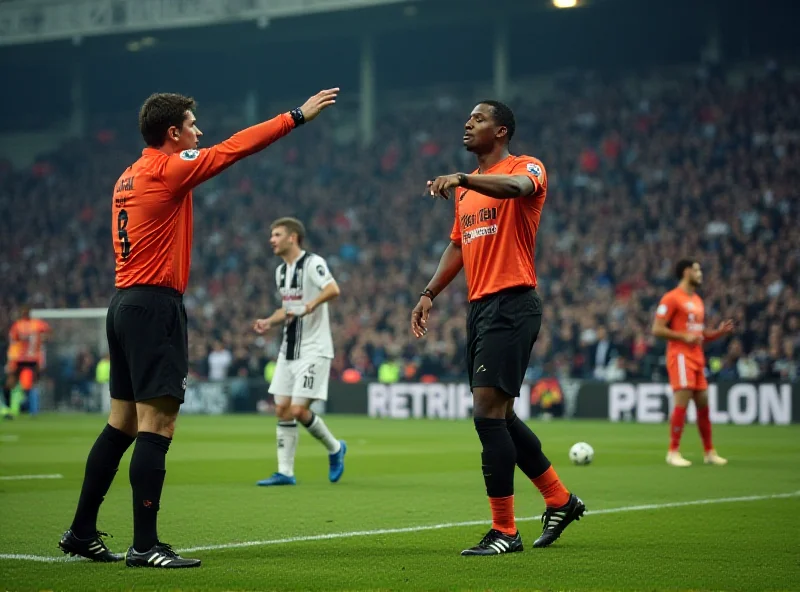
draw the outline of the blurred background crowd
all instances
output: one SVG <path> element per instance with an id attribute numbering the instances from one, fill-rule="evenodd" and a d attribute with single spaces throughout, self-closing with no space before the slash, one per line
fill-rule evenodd
<path id="1" fill-rule="evenodd" d="M 518 120 L 512 151 L 541 158 L 548 171 L 549 189 L 537 243 L 537 271 L 545 308 L 543 328 L 530 361 L 528 379 L 550 376 L 605 380 L 664 379 L 664 344 L 651 337 L 650 326 L 659 297 L 674 286 L 673 266 L 680 257 L 697 258 L 706 273 L 702 292 L 710 325 L 731 317 L 737 323 L 735 335 L 707 346 L 710 374 L 725 379 L 797 380 L 800 363 L 800 201 L 800 76 L 792 59 L 680 60 L 681 66 L 659 63 L 654 54 L 641 58 L 646 67 L 559 68 L 517 76 L 507 98 Z M 191 375 L 214 380 L 237 376 L 261 379 L 277 355 L 280 335 L 257 336 L 251 329 L 254 318 L 270 314 L 277 304 L 273 273 L 279 262 L 268 247 L 269 224 L 287 214 L 306 222 L 308 248 L 326 258 L 343 292 L 330 307 L 335 345 L 334 378 L 349 380 L 443 380 L 463 378 L 466 298 L 462 275 L 436 300 L 429 335 L 417 343 L 409 329 L 410 313 L 449 239 L 454 204 L 424 196 L 425 181 L 436 175 L 475 169 L 474 157 L 461 146 L 463 124 L 480 96 L 460 82 L 436 82 L 432 63 L 426 84 L 382 93 L 372 142 L 358 136 L 359 103 L 345 100 L 328 114 L 195 190 L 193 267 L 185 300 L 190 318 Z M 82 132 L 22 166 L 0 160 L 0 328 L 4 337 L 23 304 L 38 308 L 106 307 L 113 290 L 113 258 L 109 231 L 111 188 L 122 170 L 137 158 L 142 147 L 134 109 L 117 109 L 110 98 L 98 105 L 96 92 L 89 97 Z M 278 112 L 240 107 L 221 90 L 198 81 L 198 121 L 205 145 L 220 141 L 244 126 Z M 92 339 L 66 359 L 49 359 L 48 366 L 78 382 L 91 381 L 104 352 L 101 340 Z M 47 115 L 35 105 L 0 124 L 34 126 L 33 114 Z M 403 87 L 403 65 L 385 55 Z"/>

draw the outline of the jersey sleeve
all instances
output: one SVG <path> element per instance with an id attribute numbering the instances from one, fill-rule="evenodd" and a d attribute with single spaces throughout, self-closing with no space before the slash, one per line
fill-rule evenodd
<path id="1" fill-rule="evenodd" d="M 530 195 L 536 195 L 547 189 L 547 175 L 543 163 L 537 159 L 530 157 L 524 156 L 519 158 L 517 162 L 512 169 L 510 174 L 515 175 L 523 175 L 529 178 L 533 183 L 534 189 Z"/>
<path id="2" fill-rule="evenodd" d="M 671 294 L 667 293 L 662 298 L 656 310 L 656 318 L 665 321 L 668 325 L 674 316 L 677 308 L 677 303 L 675 299 Z"/>
<path id="3" fill-rule="evenodd" d="M 307 272 L 311 281 L 320 291 L 330 284 L 335 281 L 325 260 L 321 257 L 317 255 L 314 255 L 310 258 Z"/>
<path id="4" fill-rule="evenodd" d="M 171 155 L 167 160 L 163 173 L 164 181 L 171 192 L 180 198 L 196 186 L 220 173 L 238 161 L 265 148 L 290 132 L 295 126 L 290 114 L 282 114 L 270 120 L 245 129 L 235 134 L 225 141 L 206 149 L 197 149 L 187 150 Z"/>
<path id="5" fill-rule="evenodd" d="M 462 246 L 462 235 L 459 221 L 458 204 L 465 191 L 461 188 L 457 188 L 455 193 L 454 204 L 454 221 L 450 235 L 450 239 L 455 245 Z"/>

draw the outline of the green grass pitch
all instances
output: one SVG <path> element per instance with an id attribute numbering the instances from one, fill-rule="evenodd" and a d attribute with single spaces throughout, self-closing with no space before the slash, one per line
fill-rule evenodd
<path id="1" fill-rule="evenodd" d="M 167 461 L 167 477 L 160 516 L 160 537 L 178 550 L 202 548 L 186 555 L 202 558 L 203 567 L 193 570 L 132 570 L 121 564 L 95 564 L 82 560 L 64 561 L 56 543 L 71 521 L 82 478 L 86 454 L 105 420 L 100 416 L 48 415 L 0 423 L 0 590 L 326 590 L 800 590 L 800 427 L 715 426 L 716 447 L 731 461 L 727 467 L 703 466 L 697 428 L 687 425 L 682 451 L 696 465 L 684 470 L 666 466 L 667 426 L 575 421 L 531 422 L 564 482 L 585 501 L 589 513 L 549 549 L 533 549 L 543 505 L 537 491 L 519 470 L 516 477 L 516 509 L 526 550 L 519 554 L 487 558 L 458 556 L 461 550 L 476 543 L 489 527 L 489 510 L 481 477 L 479 442 L 470 421 L 404 421 L 332 416 L 326 420 L 334 433 L 349 442 L 344 478 L 336 485 L 328 483 L 326 452 L 308 433 L 301 432 L 296 469 L 297 487 L 257 488 L 254 482 L 275 470 L 275 418 L 251 416 L 181 417 Z M 127 452 L 101 513 L 99 527 L 115 535 L 106 541 L 118 553 L 128 548 L 132 534 Z M 570 445 L 583 439 L 595 447 L 595 463 L 585 467 L 572 466 L 566 458 Z M 58 475 L 62 478 L 8 480 L 19 475 Z"/>

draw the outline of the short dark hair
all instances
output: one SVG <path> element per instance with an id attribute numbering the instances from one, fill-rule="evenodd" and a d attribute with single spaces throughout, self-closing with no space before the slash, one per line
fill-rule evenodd
<path id="1" fill-rule="evenodd" d="M 193 98 L 174 93 L 156 93 L 148 97 L 141 109 L 139 115 L 139 127 L 143 138 L 148 146 L 159 147 L 164 144 L 167 131 L 173 126 L 182 128 L 187 111 L 196 109 L 196 102 Z"/>
<path id="2" fill-rule="evenodd" d="M 305 227 L 301 221 L 292 217 L 283 217 L 274 221 L 271 225 L 270 229 L 273 230 L 277 227 L 285 227 L 290 234 L 295 233 L 298 238 L 298 246 L 302 246 L 305 235 Z"/>
<path id="3" fill-rule="evenodd" d="M 495 122 L 499 125 L 507 128 L 507 142 L 510 142 L 515 132 L 515 118 L 511 109 L 503 103 L 495 100 L 484 100 L 479 103 L 492 107 L 492 114 Z"/>
<path id="4" fill-rule="evenodd" d="M 690 268 L 694 266 L 696 262 L 695 260 L 687 259 L 682 259 L 677 262 L 675 269 L 675 275 L 678 281 L 682 280 L 685 270 Z"/>

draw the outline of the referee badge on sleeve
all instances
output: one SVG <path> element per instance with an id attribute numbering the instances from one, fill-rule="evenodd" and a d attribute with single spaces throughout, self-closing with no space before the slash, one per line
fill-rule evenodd
<path id="1" fill-rule="evenodd" d="M 191 161 L 195 160 L 199 155 L 199 150 L 195 149 L 188 149 L 180 152 L 180 157 L 182 160 Z"/>
<path id="2" fill-rule="evenodd" d="M 526 166 L 527 171 L 532 174 L 538 179 L 541 184 L 542 181 L 542 173 L 543 173 L 542 169 L 538 164 L 534 163 L 528 163 Z"/>

